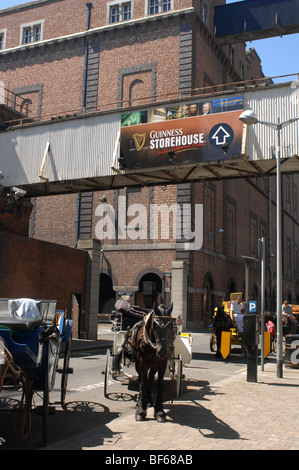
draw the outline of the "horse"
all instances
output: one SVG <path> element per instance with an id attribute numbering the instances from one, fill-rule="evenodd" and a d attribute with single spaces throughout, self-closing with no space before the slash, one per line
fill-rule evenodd
<path id="1" fill-rule="evenodd" d="M 216 337 L 216 347 L 217 345 L 216 357 L 220 357 L 221 355 L 221 337 L 222 331 L 229 331 L 232 327 L 232 321 L 229 315 L 225 311 L 223 307 L 221 306 L 222 307 L 215 308 L 214 313 L 212 320 L 213 330 Z"/>
<path id="2" fill-rule="evenodd" d="M 136 409 L 135 417 L 136 421 L 141 421 L 145 420 L 148 405 L 153 406 L 152 389 L 155 374 L 158 373 L 156 400 L 154 406 L 154 415 L 157 422 L 165 422 L 166 415 L 163 409 L 163 399 L 164 377 L 168 361 L 172 355 L 174 349 L 175 329 L 175 319 L 171 317 L 172 308 L 172 304 L 167 308 L 163 305 L 158 307 L 154 306 L 154 309 L 150 312 L 130 330 L 128 340 L 131 346 L 136 370 L 138 374 L 139 382 L 139 397 Z"/>
<path id="3" fill-rule="evenodd" d="M 296 317 L 292 314 L 286 314 L 288 315 L 283 315 L 282 321 L 283 329 L 283 336 L 292 335 L 296 334 L 297 332 L 297 321 Z"/>

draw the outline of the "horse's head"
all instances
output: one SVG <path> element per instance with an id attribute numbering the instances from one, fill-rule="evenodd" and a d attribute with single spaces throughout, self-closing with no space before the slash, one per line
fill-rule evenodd
<path id="1" fill-rule="evenodd" d="M 175 326 L 175 319 L 170 316 L 153 316 L 151 331 L 154 344 L 155 342 L 157 355 L 162 358 L 171 355 L 173 349 L 173 345 L 176 333 Z"/>

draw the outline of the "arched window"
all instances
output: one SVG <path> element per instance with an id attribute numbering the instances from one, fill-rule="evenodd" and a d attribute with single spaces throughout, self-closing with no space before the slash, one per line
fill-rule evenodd
<path id="1" fill-rule="evenodd" d="M 106 273 L 101 273 L 100 276 L 100 283 L 99 306 L 99 313 L 101 313 L 110 314 L 114 308 L 115 300 L 115 293 L 113 289 L 113 283 L 109 275 L 105 274 Z"/>
<path id="2" fill-rule="evenodd" d="M 141 277 L 138 285 L 139 289 L 136 295 L 136 303 L 140 306 L 148 308 L 152 308 L 155 301 L 158 306 L 159 301 L 159 297 L 162 292 L 162 280 L 157 274 L 153 273 L 148 273 Z"/>
<path id="3" fill-rule="evenodd" d="M 132 106 L 132 102 L 137 99 L 137 105 L 138 103 L 138 98 L 141 98 L 140 89 L 142 90 L 144 82 L 140 79 L 136 79 L 130 84 L 129 89 L 129 106 Z"/>
<path id="4" fill-rule="evenodd" d="M 23 100 L 20 106 L 20 112 L 25 115 L 28 116 L 29 116 L 30 110 L 30 105 L 32 105 L 32 103 L 31 99 L 28 98 Z"/>

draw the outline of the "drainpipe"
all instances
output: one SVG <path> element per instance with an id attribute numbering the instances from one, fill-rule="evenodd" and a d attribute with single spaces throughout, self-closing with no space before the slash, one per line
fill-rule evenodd
<path id="1" fill-rule="evenodd" d="M 83 112 L 84 112 L 86 105 L 86 95 L 87 81 L 88 61 L 88 40 L 86 36 L 85 38 L 85 61 L 84 66 L 83 87 L 83 100 L 82 104 Z M 86 3 L 87 9 L 87 21 L 86 30 L 89 30 L 90 28 L 91 13 L 92 3 Z"/>
<path id="2" fill-rule="evenodd" d="M 269 176 L 268 179 L 268 260 L 270 279 L 270 288 L 269 286 L 270 294 L 270 310 L 272 313 L 274 308 L 272 295 L 273 285 L 273 279 L 272 260 L 271 246 L 272 238 L 271 229 L 272 231 L 271 210 L 271 206 L 272 202 L 271 195 L 271 176 Z"/>
<path id="3" fill-rule="evenodd" d="M 77 210 L 76 227 L 76 235 L 75 244 L 75 248 L 77 248 L 78 240 L 79 240 L 80 222 L 81 203 L 81 195 L 80 192 L 77 196 Z"/>

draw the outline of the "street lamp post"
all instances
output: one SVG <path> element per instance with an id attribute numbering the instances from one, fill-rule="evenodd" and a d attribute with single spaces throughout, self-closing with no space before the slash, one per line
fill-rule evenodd
<path id="1" fill-rule="evenodd" d="M 259 238 L 260 248 L 261 270 L 261 370 L 264 371 L 264 347 L 265 345 L 264 340 L 264 336 L 265 314 L 265 261 L 265 244 L 264 242 L 265 240 L 263 236 L 260 240 Z"/>
<path id="2" fill-rule="evenodd" d="M 282 234 L 281 211 L 281 175 L 280 168 L 281 146 L 281 129 L 298 120 L 299 118 L 290 119 L 281 123 L 278 118 L 278 123 L 267 122 L 258 120 L 256 114 L 251 110 L 246 110 L 238 117 L 244 124 L 251 125 L 259 123 L 277 131 L 276 154 L 276 183 L 277 223 L 277 251 L 276 255 L 277 259 L 277 275 L 276 298 L 277 322 L 277 378 L 283 378 L 283 366 L 282 343 Z M 264 325 L 262 325 L 263 330 Z"/>

